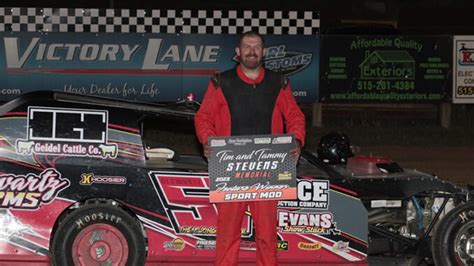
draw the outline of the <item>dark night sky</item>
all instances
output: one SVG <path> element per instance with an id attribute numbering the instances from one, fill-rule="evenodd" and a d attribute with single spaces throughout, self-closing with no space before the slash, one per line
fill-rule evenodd
<path id="1" fill-rule="evenodd" d="M 213 0 L 175 0 L 171 1 L 129 0 L 77 0 L 73 1 L 55 0 L 29 0 L 25 1 L 17 0 L 0 0 L 0 6 L 9 7 L 49 7 L 92 8 L 158 9 L 233 9 L 258 10 L 262 9 L 269 10 L 275 9 L 280 10 L 319 10 L 321 15 L 321 33 L 373 33 L 374 28 L 378 29 L 376 33 L 427 34 L 446 34 L 451 35 L 460 34 L 474 34 L 473 19 L 470 11 L 474 9 L 474 1 L 470 0 L 298 0 L 294 1 L 282 0 L 265 1 L 257 0 L 223 0 L 219 1 Z"/>

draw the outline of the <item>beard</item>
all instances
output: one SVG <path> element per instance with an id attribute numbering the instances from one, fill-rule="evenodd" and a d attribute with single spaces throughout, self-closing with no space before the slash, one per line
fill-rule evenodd
<path id="1" fill-rule="evenodd" d="M 262 59 L 255 55 L 247 55 L 243 57 L 242 57 L 240 61 L 240 62 L 245 68 L 253 70 L 259 68 L 262 62 Z"/>

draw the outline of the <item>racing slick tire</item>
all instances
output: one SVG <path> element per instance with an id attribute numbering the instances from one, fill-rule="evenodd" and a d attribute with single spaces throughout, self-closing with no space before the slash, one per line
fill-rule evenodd
<path id="1" fill-rule="evenodd" d="M 68 214 L 59 224 L 53 238 L 51 252 L 53 265 L 129 265 L 144 265 L 147 253 L 146 245 L 146 240 L 138 220 L 119 207 L 106 203 L 91 203 L 74 210 Z"/>
<path id="2" fill-rule="evenodd" d="M 453 209 L 441 220 L 434 235 L 433 241 L 432 252 L 435 265 L 444 265 L 448 266 L 455 265 L 474 265 L 474 202 L 468 202 Z"/>

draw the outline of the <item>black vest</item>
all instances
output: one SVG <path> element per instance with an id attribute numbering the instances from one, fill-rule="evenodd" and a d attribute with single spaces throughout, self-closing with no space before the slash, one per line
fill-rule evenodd
<path id="1" fill-rule="evenodd" d="M 272 116 L 276 101 L 280 91 L 286 81 L 280 74 L 266 69 L 263 80 L 259 83 L 254 85 L 250 85 L 241 80 L 238 76 L 236 69 L 231 69 L 218 75 L 217 80 L 218 85 L 221 89 L 227 102 L 231 117 L 231 135 L 249 135 L 272 134 Z"/>

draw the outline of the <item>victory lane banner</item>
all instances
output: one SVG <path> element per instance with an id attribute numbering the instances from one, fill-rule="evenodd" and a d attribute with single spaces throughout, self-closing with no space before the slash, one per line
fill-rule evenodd
<path id="1" fill-rule="evenodd" d="M 209 143 L 211 147 L 211 155 L 209 159 L 210 202 L 226 202 L 295 199 L 296 199 L 296 159 L 288 153 L 295 145 L 295 139 L 293 135 L 252 135 L 250 136 L 214 137 L 209 138 Z"/>

